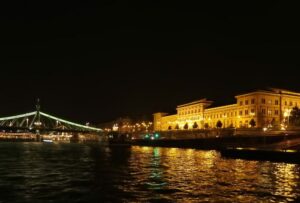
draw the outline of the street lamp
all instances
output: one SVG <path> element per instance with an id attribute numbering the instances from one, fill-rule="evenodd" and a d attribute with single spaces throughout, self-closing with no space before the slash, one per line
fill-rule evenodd
<path id="1" fill-rule="evenodd" d="M 289 124 L 289 120 L 292 109 L 286 109 L 284 113 L 285 121 L 287 117 L 288 120 L 287 121 L 287 127 Z"/>

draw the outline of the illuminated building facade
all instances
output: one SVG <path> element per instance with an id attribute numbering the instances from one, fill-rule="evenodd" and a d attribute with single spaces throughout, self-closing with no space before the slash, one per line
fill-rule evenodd
<path id="1" fill-rule="evenodd" d="M 210 107 L 213 102 L 206 99 L 203 99 L 189 103 L 177 106 L 177 114 L 169 115 L 166 113 L 154 113 L 154 130 L 157 131 L 176 130 L 189 129 L 195 129 L 214 128 L 219 127 L 226 128 L 230 127 L 239 128 L 257 127 L 262 128 L 262 127 L 281 126 L 288 123 L 291 110 L 296 106 L 300 106 L 300 93 L 279 89 L 272 88 L 268 90 L 260 90 L 236 96 L 236 103 L 234 104 L 217 107 Z"/>

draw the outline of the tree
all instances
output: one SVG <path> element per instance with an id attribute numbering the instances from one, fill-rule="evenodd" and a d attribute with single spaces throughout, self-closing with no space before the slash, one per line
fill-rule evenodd
<path id="1" fill-rule="evenodd" d="M 179 125 L 177 124 L 176 123 L 175 129 L 178 130 L 179 129 Z"/>
<path id="2" fill-rule="evenodd" d="M 196 121 L 193 125 L 193 129 L 194 129 L 198 128 L 198 125 Z"/>
<path id="3" fill-rule="evenodd" d="M 250 123 L 250 125 L 252 128 L 256 126 L 256 123 L 254 119 L 251 119 L 249 125 Z"/>
<path id="4" fill-rule="evenodd" d="M 275 119 L 274 117 L 271 121 L 271 125 L 273 128 L 276 123 Z"/>
<path id="5" fill-rule="evenodd" d="M 230 128 L 234 128 L 233 124 L 232 123 L 227 127 Z"/>
<path id="6" fill-rule="evenodd" d="M 172 130 L 172 127 L 170 126 L 169 125 L 168 130 Z"/>
<path id="7" fill-rule="evenodd" d="M 217 128 L 222 128 L 223 125 L 221 121 L 219 119 L 216 125 Z"/>
<path id="8" fill-rule="evenodd" d="M 209 128 L 209 124 L 207 123 L 205 123 L 204 126 L 205 129 L 208 129 Z"/>
<path id="9" fill-rule="evenodd" d="M 300 126 L 300 110 L 297 106 L 293 108 L 290 114 L 289 121 L 290 124 L 294 126 Z"/>
<path id="10" fill-rule="evenodd" d="M 188 129 L 188 125 L 187 122 L 184 126 L 184 129 L 187 130 Z"/>

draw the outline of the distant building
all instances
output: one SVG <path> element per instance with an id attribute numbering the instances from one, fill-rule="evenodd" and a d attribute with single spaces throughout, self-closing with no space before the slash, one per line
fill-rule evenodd
<path id="1" fill-rule="evenodd" d="M 132 119 L 128 117 L 124 117 L 126 118 L 119 118 L 113 121 L 105 123 L 100 124 L 97 126 L 109 132 L 112 131 L 116 131 L 120 133 L 124 133 L 143 132 L 152 131 L 153 129 L 153 125 L 151 121 L 144 120 L 140 119 Z"/>
<path id="2" fill-rule="evenodd" d="M 177 106 L 177 114 L 169 115 L 166 113 L 157 113 L 153 114 L 154 118 L 154 130 L 159 131 L 188 129 L 199 128 L 197 129 L 212 128 L 217 128 L 217 123 L 221 124 L 222 128 L 232 127 L 239 128 L 258 127 L 279 126 L 287 123 L 292 109 L 294 107 L 300 105 L 300 93 L 290 91 L 281 89 L 272 88 L 268 90 L 259 90 L 235 96 L 237 103 L 218 107 L 210 108 L 213 102 L 206 99 L 203 99 L 189 103 Z"/>

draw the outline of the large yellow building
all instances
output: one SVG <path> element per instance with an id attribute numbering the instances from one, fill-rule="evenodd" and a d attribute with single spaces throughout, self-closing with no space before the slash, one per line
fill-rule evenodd
<path id="1" fill-rule="evenodd" d="M 221 124 L 222 128 L 232 127 L 239 128 L 257 127 L 280 126 L 287 123 L 292 109 L 296 106 L 300 105 L 300 93 L 279 89 L 272 88 L 268 90 L 260 90 L 236 96 L 236 103 L 229 105 L 211 108 L 210 107 L 213 102 L 206 99 L 203 99 L 189 103 L 177 106 L 177 114 L 169 115 L 166 113 L 154 113 L 154 130 L 157 131 L 175 130 L 186 129 L 193 129 L 216 128 L 219 122 L 218 128 Z"/>

